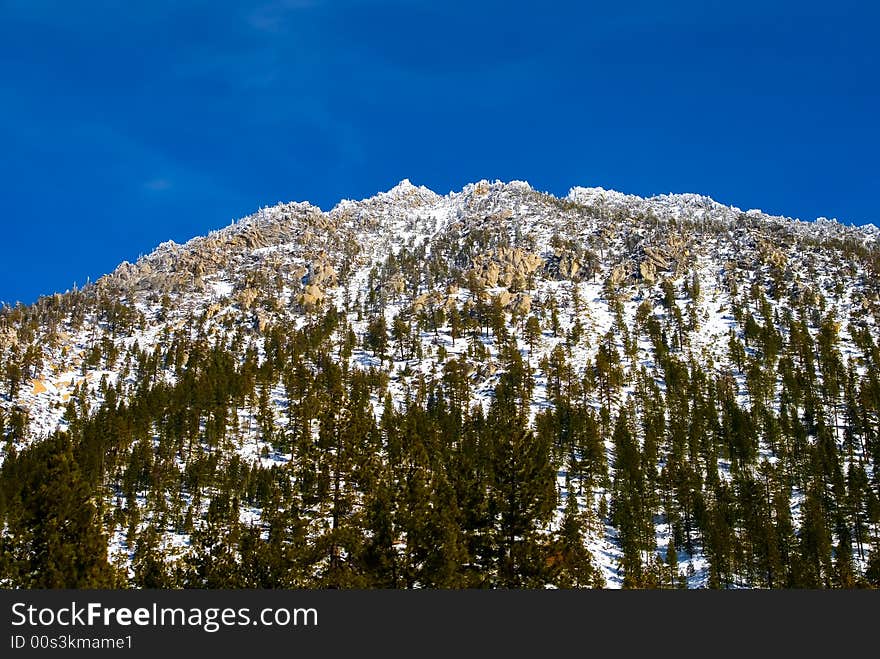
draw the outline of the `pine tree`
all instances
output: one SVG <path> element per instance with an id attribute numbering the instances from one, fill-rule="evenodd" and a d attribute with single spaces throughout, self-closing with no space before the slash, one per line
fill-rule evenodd
<path id="1" fill-rule="evenodd" d="M 568 486 L 564 516 L 557 534 L 554 553 L 550 557 L 550 566 L 552 570 L 552 579 L 561 588 L 604 588 L 604 580 L 589 551 L 585 544 L 586 540 L 584 513 L 580 511 L 577 498 Z"/>
<path id="2" fill-rule="evenodd" d="M 643 555 L 653 541 L 653 528 L 650 522 L 650 512 L 646 507 L 644 477 L 642 471 L 638 445 L 629 426 L 629 417 L 625 408 L 620 411 L 616 422 L 612 439 L 615 452 L 613 494 L 611 506 L 613 524 L 617 527 L 622 551 L 621 567 L 624 587 L 642 587 L 645 574 Z"/>
<path id="3" fill-rule="evenodd" d="M 17 575 L 13 581 L 28 588 L 109 588 L 115 585 L 115 574 L 107 559 L 107 540 L 101 528 L 97 508 L 93 500 L 93 487 L 84 478 L 77 462 L 69 435 L 59 433 L 14 457 L 8 456 L 3 468 L 3 476 L 6 502 L 14 501 L 14 508 L 7 503 L 7 514 L 12 547 L 11 556 L 12 569 Z"/>

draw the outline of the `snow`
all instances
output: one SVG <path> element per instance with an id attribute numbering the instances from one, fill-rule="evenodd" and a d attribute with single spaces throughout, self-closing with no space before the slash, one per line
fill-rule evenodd
<path id="1" fill-rule="evenodd" d="M 234 289 L 234 284 L 229 281 L 216 281 L 211 284 L 216 297 L 221 298 L 230 296 Z"/>
<path id="2" fill-rule="evenodd" d="M 136 279 L 145 267 L 164 272 L 173 270 L 177 260 L 202 253 L 208 239 L 235 239 L 254 227 L 277 231 L 277 243 L 227 253 L 202 279 L 203 287 L 170 292 L 171 306 L 167 310 L 149 296 L 148 287 L 138 293 L 131 306 L 145 317 L 127 334 L 110 338 L 122 351 L 116 363 L 87 366 L 86 357 L 102 336 L 111 336 L 107 322 L 93 315 L 77 329 L 68 324 L 33 379 L 44 383 L 45 391 L 35 394 L 29 379 L 15 403 L 30 411 L 29 437 L 13 439 L 16 449 L 66 427 L 63 417 L 74 387 L 81 386 L 91 407 L 101 403 L 100 379 L 133 387 L 134 375 L 123 373 L 123 352 L 135 345 L 147 351 L 166 346 L 176 332 L 195 338 L 200 330 L 192 322 L 220 300 L 227 300 L 225 308 L 204 321 L 204 335 L 211 341 L 231 343 L 229 327 L 253 327 L 255 311 L 230 300 L 234 292 L 246 288 L 250 272 L 268 273 L 282 279 L 279 309 L 267 311 L 270 321 L 284 319 L 301 329 L 309 320 L 294 302 L 302 284 L 290 273 L 323 255 L 341 264 L 340 254 L 356 242 L 346 280 L 326 291 L 327 299 L 343 311 L 348 300 L 347 322 L 361 339 L 369 319 L 355 310 L 370 295 L 371 274 L 394 256 L 426 246 L 426 260 L 438 254 L 443 238 L 468 235 L 499 210 L 511 210 L 510 241 L 516 240 L 514 225 L 533 241 L 531 248 L 544 257 L 552 256 L 551 238 L 564 227 L 575 242 L 605 254 L 596 277 L 578 282 L 539 278 L 530 292 L 536 315 L 551 298 L 559 302 L 559 337 L 545 330 L 533 352 L 519 344 L 536 377 L 530 418 L 551 405 L 540 362 L 562 343 L 576 320 L 582 324 L 585 338 L 570 348 L 570 363 L 580 370 L 594 359 L 603 336 L 610 332 L 620 355 L 626 350 L 604 285 L 614 265 L 630 263 L 638 252 L 618 233 L 603 234 L 615 210 L 628 219 L 642 214 L 657 218 L 659 229 L 647 223 L 630 234 L 643 242 L 663 235 L 665 221 L 718 222 L 728 230 L 696 244 L 693 262 L 702 288 L 697 302 L 684 294 L 681 278 L 675 278 L 676 306 L 686 320 L 692 303 L 699 327 L 689 334 L 678 356 L 731 369 L 727 348 L 730 332 L 743 333 L 732 316 L 732 301 L 724 281 L 727 263 L 755 253 L 748 222 L 743 223 L 741 211 L 697 194 L 672 194 L 643 198 L 597 187 L 572 187 L 565 199 L 576 206 L 561 210 L 524 181 L 480 181 L 443 197 L 405 178 L 388 191 L 362 201 L 341 200 L 328 214 L 303 201 L 268 207 L 225 228 L 181 245 L 168 240 L 146 257 L 120 268 Z M 442 345 L 450 359 L 467 352 L 469 339 L 462 336 L 453 343 L 449 324 L 420 336 L 425 359 L 392 359 L 388 389 L 396 406 L 403 403 L 418 373 L 437 378 L 436 348 Z M 814 224 L 770 216 L 752 208 L 743 215 L 762 223 L 782 222 L 794 239 L 786 254 L 794 262 L 805 257 L 796 253 L 797 239 L 827 236 L 872 242 L 880 232 L 874 224 L 851 228 L 823 218 Z M 246 462 L 266 467 L 290 463 L 292 454 L 278 452 L 260 436 L 254 408 L 235 409 L 242 432 L 233 452 Z M 839 272 L 819 253 L 818 276 L 796 273 L 821 291 L 839 317 L 869 322 L 876 335 L 876 321 L 860 314 L 853 299 L 854 286 L 837 296 L 831 290 Z M 622 585 L 617 569 L 621 551 L 614 527 L 598 523 L 588 540 L 610 588 Z M 662 321 L 670 314 L 657 301 L 660 286 L 632 280 L 623 286 L 628 296 L 622 304 L 624 325 L 631 328 L 642 299 L 655 299 L 651 313 Z M 680 569 L 690 564 L 688 586 L 705 586 L 709 563 L 699 549 L 690 557 L 680 550 Z M 653 373 L 662 391 L 667 390 L 648 339 L 638 336 L 636 365 Z M 499 375 L 486 373 L 472 383 L 473 403 L 488 407 Z M 270 391 L 277 424 L 285 424 L 288 402 L 278 382 Z M 843 362 L 858 362 L 859 354 L 845 323 L 839 339 Z M 391 295 L 382 308 L 388 322 L 408 310 L 404 295 Z M 366 369 L 383 365 L 359 344 L 352 353 L 351 367 Z M 122 562 L 131 561 L 124 530 L 115 530 L 110 541 L 111 550 Z M 670 532 L 668 521 L 660 517 L 655 525 L 657 554 L 664 559 Z M 187 551 L 189 537 L 168 529 L 161 542 L 178 553 Z M 497 363 L 500 354 L 495 338 L 480 336 L 489 363 Z M 260 525 L 261 510 L 242 506 L 239 517 L 246 525 Z M 567 489 L 563 471 L 557 476 L 562 494 L 552 527 L 561 521 Z M 255 347 L 262 362 L 265 356 L 260 335 L 247 332 L 245 347 Z M 579 498 L 579 507 L 595 510 L 601 490 Z M 797 520 L 804 495 L 794 492 L 791 512 Z M 747 388 L 742 374 L 737 374 L 740 402 L 747 403 Z M 463 288 L 452 297 L 461 308 L 471 294 Z M 582 302 L 577 316 L 570 302 L 575 289 Z M 728 461 L 718 461 L 721 478 L 730 478 Z M 172 383 L 176 374 L 168 367 L 157 376 Z M 377 395 L 372 402 L 378 419 L 385 402 Z M 847 281 L 868 277 L 861 270 Z M 509 226 L 497 217 L 493 222 L 501 228 Z M 404 294 L 428 292 L 424 286 Z M 785 308 L 771 299 L 772 310 Z M 314 243 L 302 238 L 308 230 Z M 762 456 L 774 458 L 764 446 Z"/>

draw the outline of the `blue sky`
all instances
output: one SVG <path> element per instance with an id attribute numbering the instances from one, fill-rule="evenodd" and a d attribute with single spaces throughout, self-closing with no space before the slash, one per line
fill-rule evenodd
<path id="1" fill-rule="evenodd" d="M 478 1 L 276 0 L 244 3 L 199 0 L 103 1 L 0 0 L 0 179 L 4 237 L 0 244 L 0 300 L 25 302 L 94 279 L 170 238 L 180 243 L 277 201 L 308 200 L 328 210 L 341 198 L 361 198 L 389 188 L 405 177 L 443 194 L 478 179 L 526 180 L 539 189 L 562 195 L 573 185 L 596 185 L 642 195 L 698 191 L 725 203 L 808 219 L 825 216 L 856 224 L 880 220 L 877 203 L 880 146 L 877 26 L 880 15 L 864 1 L 808 2 L 554 2 Z"/>

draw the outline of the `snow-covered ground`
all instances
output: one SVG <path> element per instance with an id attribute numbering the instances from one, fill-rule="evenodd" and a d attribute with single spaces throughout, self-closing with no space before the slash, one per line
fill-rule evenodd
<path id="1" fill-rule="evenodd" d="M 533 313 L 542 315 L 543 331 L 533 351 L 520 336 L 518 344 L 534 375 L 531 417 L 550 406 L 542 362 L 559 344 L 567 345 L 569 361 L 579 372 L 595 360 L 600 343 L 609 332 L 620 356 L 627 348 L 605 285 L 618 266 L 629 268 L 621 284 L 623 325 L 633 329 L 639 308 L 647 299 L 652 315 L 668 325 L 672 311 L 661 304 L 660 278 L 670 277 L 679 314 L 697 319 L 677 353 L 681 359 L 735 372 L 728 347 L 730 334 L 744 335 L 731 310 L 734 303 L 726 281 L 732 264 L 751 258 L 755 267 L 737 266 L 740 290 L 747 290 L 754 276 L 770 277 L 768 263 L 755 258 L 757 229 L 743 224 L 744 216 L 766 227 L 781 226 L 789 232 L 790 245 L 777 245 L 787 256 L 788 279 L 813 288 L 842 322 L 839 338 L 840 359 L 861 374 L 860 354 L 849 332 L 849 321 L 867 323 L 877 337 L 877 312 L 858 307 L 852 295 L 871 275 L 858 268 L 850 277 L 834 265 L 834 250 L 811 250 L 814 274 L 803 264 L 798 245 L 802 239 L 876 243 L 877 228 L 854 229 L 829 221 L 807 223 L 724 206 L 699 195 L 665 195 L 644 199 L 598 188 L 575 188 L 561 201 L 535 191 L 525 183 L 478 182 L 443 197 L 407 181 L 366 201 L 343 201 L 327 214 L 308 204 L 280 204 L 184 245 L 166 243 L 134 265 L 124 264 L 105 286 L 124 284 L 132 297 L 120 299 L 139 316 L 125 333 L 114 332 L 110 320 L 89 309 L 85 321 L 37 330 L 42 361 L 24 380 L 16 398 L 2 401 L 3 408 L 28 410 L 28 431 L 0 450 L 0 465 L 10 444 L 17 449 L 67 427 L 65 412 L 71 400 L 81 409 L 96 409 L 107 387 L 121 386 L 124 395 L 132 395 L 136 377 L 126 366 L 129 350 L 166 350 L 177 334 L 231 344 L 234 328 L 246 328 L 242 355 L 249 346 L 265 359 L 261 330 L 283 320 L 303 328 L 310 312 L 296 302 L 303 289 L 303 272 L 322 262 L 348 274 L 325 288 L 323 308 L 333 303 L 360 340 L 350 356 L 351 368 L 384 367 L 381 361 L 361 345 L 369 319 L 362 309 L 366 300 L 389 281 L 380 279 L 391 258 L 421 253 L 425 269 L 433 259 L 446 259 L 444 239 L 453 244 L 485 233 L 501 244 L 523 244 L 549 263 L 556 255 L 560 235 L 599 254 L 596 273 L 584 279 L 537 277 L 529 289 Z M 466 354 L 469 338 L 454 340 L 449 322 L 419 335 L 423 358 L 400 359 L 391 348 L 389 391 L 396 405 L 404 402 L 418 376 L 441 377 L 436 353 L 441 345 L 448 359 Z M 670 270 L 651 283 L 640 278 L 636 264 L 646 243 L 689 232 L 701 237 L 690 241 L 688 277 L 696 273 L 702 291 L 695 301 L 685 293 L 685 278 Z M 247 462 L 266 466 L 290 462 L 291 454 L 279 453 L 260 437 L 254 406 L 234 409 L 241 431 L 234 452 Z M 614 527 L 600 523 L 587 540 L 610 588 L 620 586 L 620 550 Z M 462 310 L 473 296 L 465 286 L 450 294 L 435 286 L 386 294 L 382 307 L 389 329 L 396 316 L 409 314 L 416 295 L 433 293 Z M 707 584 L 707 559 L 699 550 L 689 557 L 679 549 L 679 564 L 691 588 Z M 474 373 L 473 402 L 487 408 L 501 373 L 497 368 Z M 651 373 L 663 392 L 666 387 L 649 339 L 639 334 L 635 364 Z M 127 546 L 125 529 L 114 529 L 110 541 L 111 556 L 129 563 L 134 549 Z M 271 390 L 272 409 L 279 428 L 286 424 L 287 394 L 278 382 Z M 656 555 L 665 560 L 670 524 L 659 514 L 656 525 Z M 185 267 L 189 274 L 167 289 L 164 303 L 153 293 L 156 283 Z M 186 552 L 188 537 L 170 530 L 161 541 L 176 553 Z M 490 365 L 500 366 L 499 345 L 491 335 L 481 339 Z M 559 474 L 560 504 L 551 528 L 559 524 L 568 492 L 563 472 Z M 559 306 L 557 336 L 546 329 L 551 300 Z M 260 525 L 260 510 L 242 507 L 241 520 L 248 525 Z M 742 373 L 737 373 L 739 404 L 749 405 L 749 393 Z M 623 358 L 627 379 L 620 401 L 632 390 L 633 364 Z M 584 336 L 570 347 L 565 338 L 578 321 Z M 785 313 L 785 295 L 768 299 L 774 314 Z M 797 520 L 803 494 L 794 491 L 791 510 Z M 601 491 L 578 502 L 594 511 Z M 174 368 L 163 367 L 158 376 L 174 382 Z M 385 401 L 376 396 L 372 402 L 378 420 Z M 106 361 L 107 344 L 119 350 L 115 361 Z M 516 335 L 519 325 L 507 312 L 508 329 Z M 719 476 L 729 479 L 729 467 L 719 461 Z M 487 288 L 487 295 L 502 295 L 505 286 Z M 571 301 L 574 294 L 582 301 L 577 314 Z M 760 447 L 769 461 L 774 458 L 766 446 Z"/>

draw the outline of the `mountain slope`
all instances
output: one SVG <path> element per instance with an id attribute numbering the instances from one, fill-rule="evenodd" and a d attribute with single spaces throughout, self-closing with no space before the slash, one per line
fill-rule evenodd
<path id="1" fill-rule="evenodd" d="M 478 182 L 445 197 L 406 181 L 370 199 L 341 202 L 328 213 L 307 203 L 278 204 L 183 245 L 167 243 L 85 288 L 2 312 L 1 329 L 5 539 L 17 561 L 1 567 L 9 584 L 33 585 L 34 561 L 54 562 L 53 553 L 36 557 L 23 512 L 41 502 L 21 484 L 48 436 L 69 451 L 96 510 L 90 529 L 104 535 L 117 582 L 125 585 L 560 586 L 843 586 L 876 581 L 880 515 L 878 346 L 880 263 L 876 227 L 856 228 L 825 220 L 803 222 L 732 208 L 698 195 L 663 195 L 646 199 L 597 188 L 573 188 L 564 199 L 541 193 L 522 182 Z"/>

